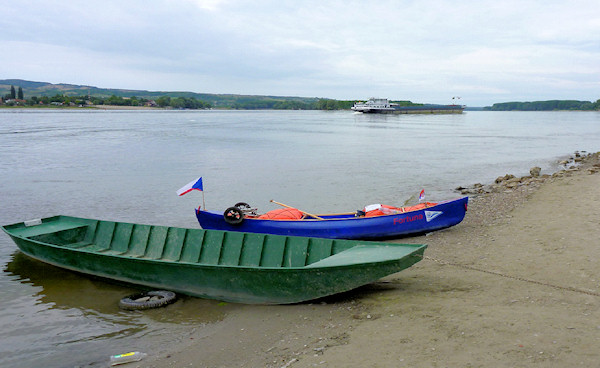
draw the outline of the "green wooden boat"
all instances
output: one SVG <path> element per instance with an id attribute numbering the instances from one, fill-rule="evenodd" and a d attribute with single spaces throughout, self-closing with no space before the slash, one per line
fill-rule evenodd
<path id="1" fill-rule="evenodd" d="M 36 259 L 56 266 L 91 275 L 152 288 L 163 289 L 198 297 L 250 304 L 282 304 L 302 302 L 354 289 L 409 267 L 422 259 L 426 245 L 421 245 L 300 237 L 169 227 L 96 220 L 64 216 L 56 216 L 9 225 L 2 227 L 24 253 Z"/>

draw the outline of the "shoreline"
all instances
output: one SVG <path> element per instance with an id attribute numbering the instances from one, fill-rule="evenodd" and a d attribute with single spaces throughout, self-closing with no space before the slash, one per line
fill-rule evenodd
<path id="1" fill-rule="evenodd" d="M 551 175 L 519 181 L 516 185 L 508 187 L 499 182 L 496 190 L 475 186 L 480 193 L 471 198 L 465 220 L 452 228 L 417 237 L 398 239 L 390 242 L 429 244 L 424 260 L 406 270 L 350 292 L 299 305 L 271 306 L 237 305 L 223 321 L 193 333 L 173 351 L 160 352 L 138 363 L 139 367 L 246 367 L 299 368 L 326 366 L 345 367 L 434 367 L 461 366 L 478 367 L 501 366 L 519 367 L 558 366 L 595 366 L 600 358 L 597 348 L 600 341 L 600 248 L 597 244 L 600 234 L 600 174 L 600 152 L 586 155 L 575 165 L 565 165 L 565 169 Z"/>

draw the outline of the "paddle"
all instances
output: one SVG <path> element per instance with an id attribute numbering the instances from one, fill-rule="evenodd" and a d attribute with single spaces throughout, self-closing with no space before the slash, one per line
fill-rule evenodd
<path id="1" fill-rule="evenodd" d="M 287 208 L 292 208 L 296 209 L 302 213 L 309 216 L 319 220 L 324 220 L 324 219 L 318 216 L 298 209 L 273 200 L 270 200 L 270 202 L 274 203 Z"/>

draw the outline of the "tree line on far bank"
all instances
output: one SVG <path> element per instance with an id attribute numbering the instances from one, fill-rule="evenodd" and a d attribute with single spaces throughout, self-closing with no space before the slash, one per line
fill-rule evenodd
<path id="1" fill-rule="evenodd" d="M 350 109 L 353 105 L 355 101 L 342 101 L 330 99 L 319 99 L 315 101 L 307 102 L 293 100 L 289 100 L 273 98 L 247 98 L 236 102 L 228 106 L 220 106 L 235 109 L 265 109 L 288 110 L 333 110 Z"/>
<path id="2" fill-rule="evenodd" d="M 82 107 L 87 106 L 131 106 L 136 107 L 140 106 L 166 108 L 185 109 L 207 109 L 215 107 L 211 103 L 199 100 L 193 97 L 178 97 L 162 96 L 154 100 L 147 99 L 134 96 L 130 97 L 120 97 L 114 95 L 106 98 L 102 97 L 86 96 L 66 96 L 58 94 L 54 96 L 31 97 L 26 100 L 22 98 L 13 98 L 7 95 L 4 99 L 4 105 L 11 106 L 78 106 Z M 219 104 L 218 108 L 227 109 L 244 109 L 251 110 L 268 109 L 291 110 L 333 110 L 348 109 L 353 105 L 354 101 L 342 101 L 323 99 L 310 103 L 295 101 L 260 99 L 248 99 L 248 100 L 236 102 L 230 105 Z"/>
<path id="3" fill-rule="evenodd" d="M 161 96 L 154 100 L 134 96 L 130 97 L 121 97 L 113 95 L 109 97 L 81 96 L 68 96 L 57 94 L 53 96 L 33 96 L 23 100 L 22 91 L 19 87 L 20 92 L 18 98 L 11 95 L 4 96 L 3 101 L 4 105 L 11 106 L 82 106 L 104 105 L 113 106 L 131 106 L 136 107 L 140 106 L 182 109 L 207 109 L 215 107 L 209 102 L 202 101 L 192 97 L 179 97 Z M 314 102 L 306 102 L 280 99 L 258 98 L 248 98 L 229 104 L 218 104 L 218 108 L 229 109 L 245 109 L 249 110 L 266 109 L 293 110 L 331 110 L 350 109 L 355 101 L 341 101 L 329 99 L 320 99 Z"/>
<path id="4" fill-rule="evenodd" d="M 14 106 L 82 106 L 101 105 L 124 106 L 132 106 L 165 107 L 189 109 L 204 109 L 213 107 L 210 103 L 198 100 L 192 97 L 180 97 L 172 98 L 168 96 L 161 97 L 156 100 L 151 100 L 134 96 L 130 97 L 120 97 L 115 95 L 108 97 L 82 96 L 68 96 L 57 94 L 54 96 L 34 96 L 30 97 L 25 100 L 22 95 L 22 91 L 19 87 L 20 92 L 18 98 L 12 96 L 12 93 L 3 97 L 3 105 Z"/>
<path id="5" fill-rule="evenodd" d="M 71 92 L 57 93 L 53 96 L 49 95 L 23 97 L 23 90 L 20 86 L 17 93 L 15 87 L 11 85 L 10 93 L 0 98 L 0 105 L 8 106 L 53 107 L 101 105 L 124 106 L 142 106 L 183 109 L 204 109 L 211 108 L 256 110 L 265 109 L 288 110 L 349 110 L 356 100 L 339 100 L 323 98 L 311 98 L 264 96 L 220 95 L 203 94 L 206 100 L 192 96 L 171 95 L 151 96 L 142 97 L 136 96 L 125 97 L 114 94 L 108 97 L 100 95 L 89 94 L 85 95 L 76 95 Z M 416 105 L 409 101 L 393 101 L 402 105 Z"/>
<path id="6" fill-rule="evenodd" d="M 493 111 L 545 111 L 568 110 L 578 110 L 589 111 L 600 110 L 600 99 L 595 102 L 574 100 L 551 100 L 545 101 L 523 102 L 514 102 L 498 103 L 494 104 L 490 107 L 485 107 L 484 110 Z"/>
<path id="7" fill-rule="evenodd" d="M 187 92 L 158 92 L 99 89 L 95 87 L 73 86 L 69 89 L 62 85 L 53 89 L 51 84 L 23 81 L 28 91 L 24 91 L 18 80 L 3 80 L 4 84 L 0 85 L 0 106 L 78 106 L 101 105 L 128 106 L 144 106 L 183 109 L 205 109 L 209 108 L 254 110 L 263 109 L 294 110 L 349 110 L 356 100 L 339 100 L 323 98 L 260 96 L 202 94 Z M 600 99 L 595 102 L 574 100 L 556 100 L 525 102 L 512 102 L 498 103 L 482 109 L 489 111 L 515 111 L 592 110 L 600 110 Z M 391 101 L 402 106 L 421 105 L 406 101 Z M 83 87 L 87 88 L 87 95 L 78 95 Z M 127 97 L 129 92 L 140 93 L 140 95 Z M 33 94 L 41 94 L 40 98 Z"/>

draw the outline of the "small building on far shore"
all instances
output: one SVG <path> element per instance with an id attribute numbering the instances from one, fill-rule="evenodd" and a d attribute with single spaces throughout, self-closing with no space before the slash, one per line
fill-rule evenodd
<path id="1" fill-rule="evenodd" d="M 5 104 L 11 106 L 22 106 L 26 104 L 26 100 L 22 99 L 9 99 L 3 100 L 5 99 L 0 99 L 0 104 Z"/>

